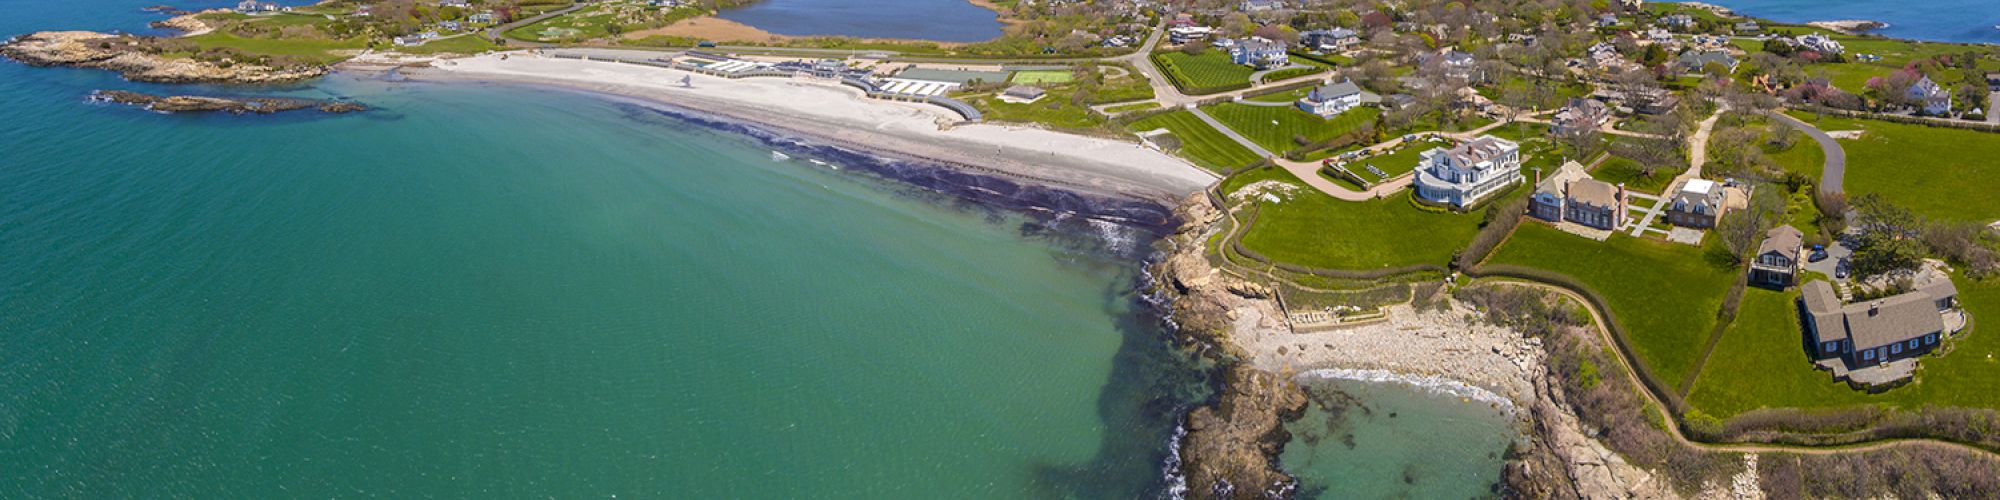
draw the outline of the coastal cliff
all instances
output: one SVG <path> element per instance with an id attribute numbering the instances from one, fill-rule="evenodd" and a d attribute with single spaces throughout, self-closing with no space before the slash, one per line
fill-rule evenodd
<path id="1" fill-rule="evenodd" d="M 1298 482 L 1278 466 L 1276 458 L 1291 437 L 1283 424 L 1300 416 L 1308 401 L 1294 374 L 1363 371 L 1402 380 L 1459 384 L 1491 395 L 1493 402 L 1511 407 L 1525 437 L 1516 445 L 1504 475 L 1508 496 L 1538 498 L 1673 498 L 1676 494 L 1648 470 L 1629 464 L 1594 437 L 1545 366 L 1549 359 L 1539 338 L 1477 320 L 1480 311 L 1448 297 L 1428 311 L 1409 305 L 1390 306 L 1389 320 L 1331 331 L 1293 332 L 1273 291 L 1266 285 L 1243 279 L 1211 265 L 1204 244 L 1222 227 L 1223 211 L 1208 196 L 1198 193 L 1175 210 L 1182 225 L 1165 240 L 1167 254 L 1154 268 L 1155 286 L 1172 299 L 1171 313 L 1183 343 L 1196 347 L 1224 365 L 1224 388 L 1213 403 L 1188 414 L 1181 458 L 1189 495 L 1196 498 L 1289 498 Z"/>
<path id="2" fill-rule="evenodd" d="M 186 58 L 170 57 L 143 51 L 137 37 L 82 31 L 39 32 L 20 37 L 0 45 L 0 55 L 29 65 L 92 68 L 114 71 L 131 81 L 159 83 L 223 83 L 258 84 L 295 82 L 324 76 L 329 70 L 324 67 L 281 68 L 228 61 L 212 62 Z"/>

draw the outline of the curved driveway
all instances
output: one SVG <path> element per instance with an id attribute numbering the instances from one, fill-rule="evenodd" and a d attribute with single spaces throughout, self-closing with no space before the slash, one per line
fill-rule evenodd
<path id="1" fill-rule="evenodd" d="M 1794 126 L 1814 139 L 1822 149 L 1824 156 L 1824 166 L 1820 182 L 1820 191 L 1827 193 L 1842 193 L 1844 188 L 1843 182 L 1846 159 L 1844 150 L 1835 139 L 1820 129 L 1781 112 L 1767 112 L 1766 114 Z"/>

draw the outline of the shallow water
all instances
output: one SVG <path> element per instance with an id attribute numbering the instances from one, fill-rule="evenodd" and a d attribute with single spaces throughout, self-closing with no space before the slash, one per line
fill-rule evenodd
<path id="1" fill-rule="evenodd" d="M 1280 457 L 1281 466 L 1300 478 L 1299 494 L 1303 498 L 1477 498 L 1495 495 L 1507 449 L 1516 435 L 1509 410 L 1493 402 L 1445 388 L 1429 388 L 1397 382 L 1366 382 L 1341 379 L 1309 378 L 1305 386 L 1313 400 L 1304 416 L 1286 427 L 1294 436 Z"/>

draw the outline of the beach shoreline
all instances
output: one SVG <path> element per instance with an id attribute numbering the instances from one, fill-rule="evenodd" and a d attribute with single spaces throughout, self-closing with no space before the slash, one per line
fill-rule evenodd
<path id="1" fill-rule="evenodd" d="M 1088 195 L 1145 201 L 1169 207 L 1218 179 L 1185 161 L 1135 143 L 1020 126 L 960 122 L 956 114 L 929 105 L 868 99 L 855 90 L 834 84 L 790 79 L 728 79 L 645 65 L 539 57 L 521 51 L 448 60 L 384 61 L 364 58 L 342 65 L 345 71 L 381 71 L 393 69 L 412 81 L 541 85 L 637 99 L 691 112 L 755 125 L 785 135 L 793 135 L 830 145 L 920 163 L 925 163 Z M 692 86 L 678 84 L 685 77 Z"/>

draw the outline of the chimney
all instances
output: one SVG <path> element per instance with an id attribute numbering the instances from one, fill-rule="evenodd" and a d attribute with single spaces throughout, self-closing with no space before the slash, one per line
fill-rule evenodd
<path id="1" fill-rule="evenodd" d="M 1874 317 L 1878 315 L 1879 311 L 1879 307 L 1882 303 L 1882 301 L 1878 300 L 1877 301 L 1871 302 L 1869 307 L 1868 314 L 1870 317 Z"/>

